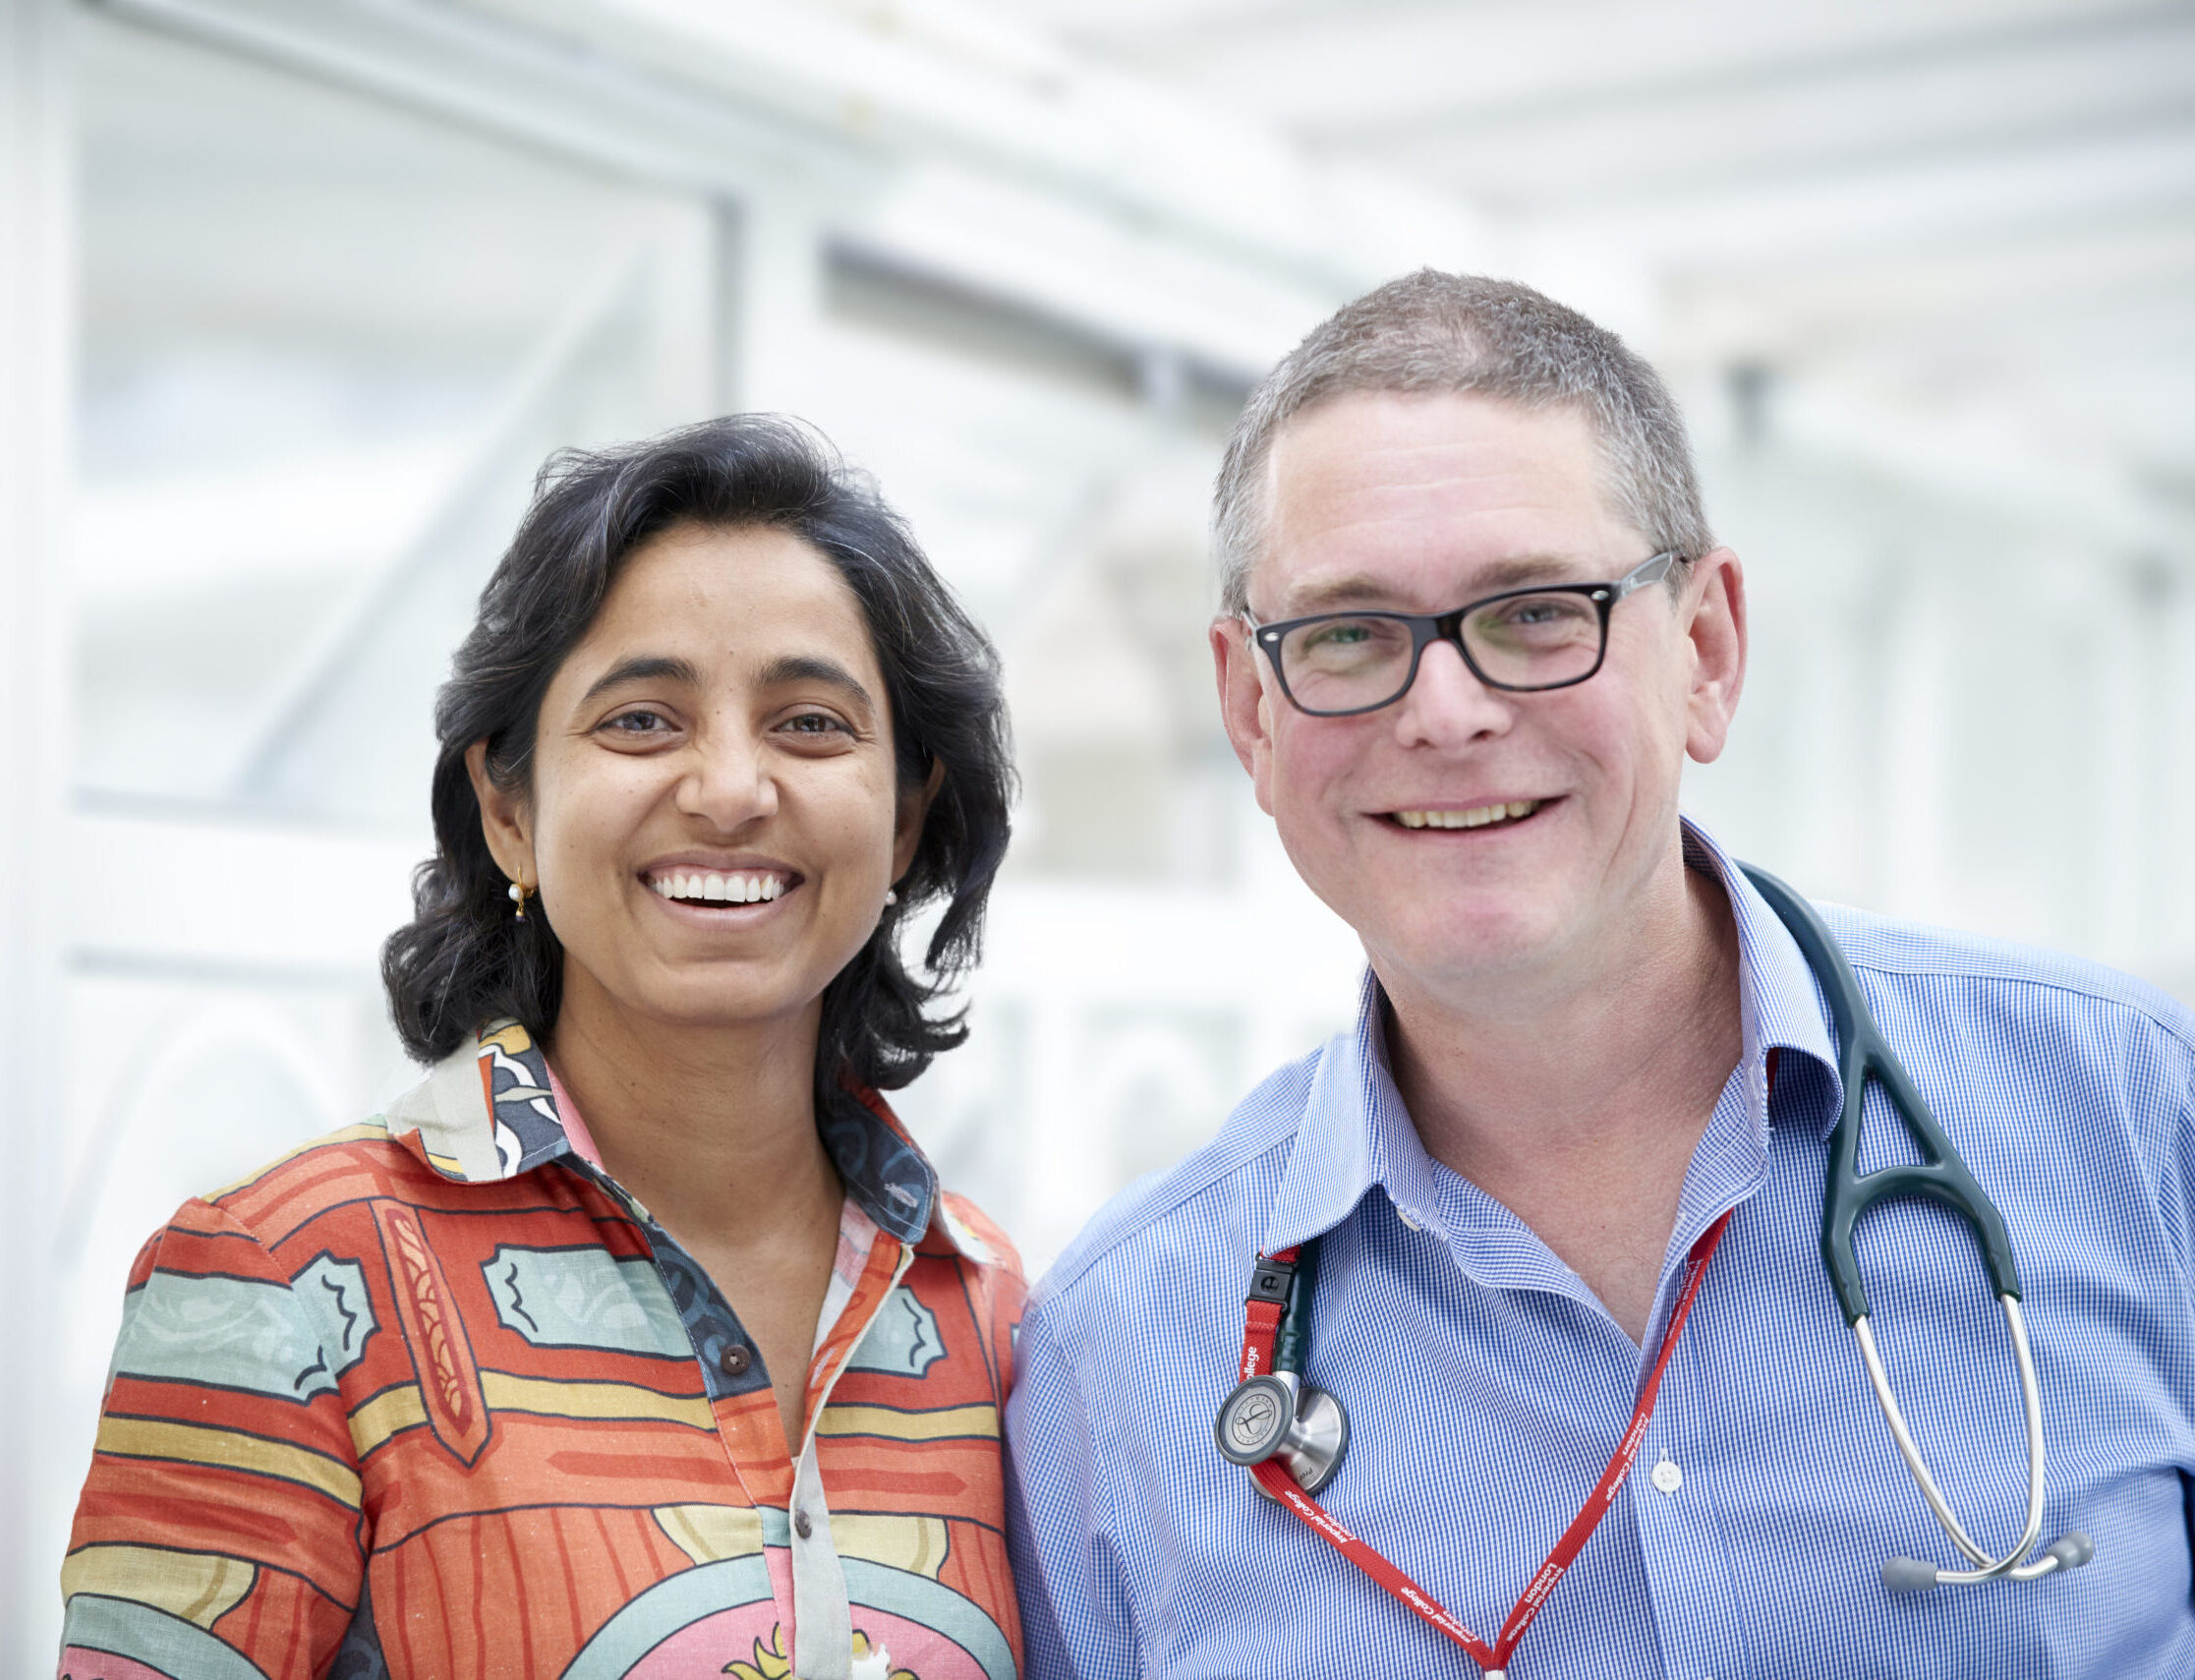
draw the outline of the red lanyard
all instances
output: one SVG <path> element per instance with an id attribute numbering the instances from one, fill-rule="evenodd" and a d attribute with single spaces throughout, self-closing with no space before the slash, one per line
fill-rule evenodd
<path id="1" fill-rule="evenodd" d="M 1500 1675 L 1530 1625 L 1602 1519 L 1627 1477 L 1651 1417 L 1662 1378 L 1710 1259 L 1731 1217 L 1727 1211 L 1698 1240 L 1687 1259 L 1685 1275 L 1657 1359 L 1642 1391 L 1630 1424 L 1594 1489 L 1526 1588 L 1490 1648 L 1383 1555 L 1344 1528 L 1301 1489 L 1276 1457 L 1257 1465 L 1251 1472 L 1261 1485 L 1362 1572 L 1421 1619 L 1463 1648 L 1490 1680 Z M 1242 1381 L 1268 1368 L 1282 1309 L 1278 1303 L 1252 1301 L 1248 1303 L 1240 1377 Z M 1297 1251 L 1293 1246 L 1270 1257 L 1293 1264 Z"/>

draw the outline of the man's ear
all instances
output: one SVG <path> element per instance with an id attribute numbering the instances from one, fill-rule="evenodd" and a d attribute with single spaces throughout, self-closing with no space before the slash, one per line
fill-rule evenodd
<path id="1" fill-rule="evenodd" d="M 488 773 L 486 762 L 487 743 L 484 738 L 469 745 L 465 755 L 466 766 L 482 815 L 483 837 L 497 866 L 511 881 L 537 889 L 541 881 L 532 845 L 530 812 L 524 799 L 517 793 L 499 786 Z"/>
<path id="2" fill-rule="evenodd" d="M 943 784 L 945 769 L 942 759 L 933 759 L 930 771 L 921 786 L 907 789 L 900 794 L 895 815 L 892 878 L 895 883 L 911 865 L 919 843 L 928 809 Z"/>
<path id="3" fill-rule="evenodd" d="M 1223 724 L 1238 758 L 1252 779 L 1259 805 L 1270 815 L 1271 711 L 1247 627 L 1240 616 L 1215 617 L 1208 631 Z"/>
<path id="4" fill-rule="evenodd" d="M 1692 666 L 1688 699 L 1687 754 L 1702 764 L 1713 762 L 1723 751 L 1742 690 L 1747 657 L 1747 603 L 1742 562 L 1730 549 L 1718 548 L 1695 562 L 1681 599 L 1689 608 L 1686 628 Z"/>

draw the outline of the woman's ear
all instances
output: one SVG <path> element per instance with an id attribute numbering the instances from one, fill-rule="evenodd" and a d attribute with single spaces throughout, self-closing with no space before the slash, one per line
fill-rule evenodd
<path id="1" fill-rule="evenodd" d="M 530 812 L 522 796 L 499 785 L 489 773 L 486 764 L 487 740 L 475 740 L 466 750 L 465 763 L 481 812 L 484 839 L 496 865 L 512 882 L 538 888 L 540 877 L 531 842 Z"/>
<path id="2" fill-rule="evenodd" d="M 945 769 L 942 759 L 933 759 L 929 773 L 920 786 L 907 788 L 899 796 L 895 826 L 892 879 L 895 883 L 911 865 L 919 843 L 928 809 L 943 784 Z"/>

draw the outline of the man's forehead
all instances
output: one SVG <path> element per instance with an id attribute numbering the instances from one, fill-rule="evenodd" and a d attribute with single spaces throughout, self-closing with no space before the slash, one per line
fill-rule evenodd
<path id="1" fill-rule="evenodd" d="M 1485 594 L 1539 581 L 1574 579 L 1602 564 L 1612 532 L 1589 425 L 1574 410 L 1534 410 L 1469 394 L 1352 393 L 1296 416 L 1277 437 L 1268 458 L 1261 598 L 1268 613 L 1294 613 L 1392 597 L 1427 595 L 1454 606 L 1459 587 Z"/>

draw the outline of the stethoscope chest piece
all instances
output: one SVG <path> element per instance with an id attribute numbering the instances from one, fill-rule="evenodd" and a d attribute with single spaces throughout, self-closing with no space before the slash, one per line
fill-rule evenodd
<path id="1" fill-rule="evenodd" d="M 1222 1456 L 1246 1469 L 1276 1457 L 1305 1493 L 1315 1495 L 1331 1481 L 1346 1451 L 1349 1431 L 1345 1410 L 1333 1395 L 1303 1383 L 1297 1372 L 1287 1371 L 1250 1376 L 1234 1390 L 1215 1418 L 1214 1438 Z M 1261 1484 L 1253 1483 L 1262 1497 L 1271 1498 Z"/>

